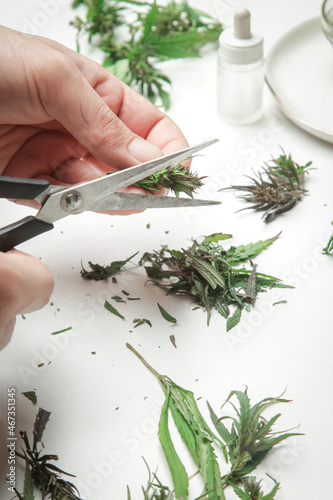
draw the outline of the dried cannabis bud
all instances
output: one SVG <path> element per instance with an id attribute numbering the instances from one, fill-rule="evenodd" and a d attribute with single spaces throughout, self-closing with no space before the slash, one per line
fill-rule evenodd
<path id="1" fill-rule="evenodd" d="M 135 184 L 149 191 L 160 191 L 161 186 L 174 192 L 177 197 L 182 192 L 192 197 L 196 190 L 203 185 L 202 180 L 206 177 L 198 177 L 197 173 L 193 173 L 187 168 L 180 163 L 166 167 L 160 171 Z"/>
<path id="2" fill-rule="evenodd" d="M 193 240 L 192 246 L 186 250 L 171 250 L 166 247 L 152 253 L 145 253 L 140 260 L 140 265 L 146 264 L 145 269 L 148 276 L 153 283 L 167 289 L 171 293 L 188 296 L 197 304 L 205 308 L 207 312 L 207 324 L 209 324 L 212 310 L 216 309 L 227 321 L 227 331 L 234 327 L 240 320 L 243 309 L 249 310 L 256 300 L 257 294 L 273 287 L 288 288 L 292 287 L 282 284 L 279 279 L 257 272 L 257 265 L 253 264 L 251 260 L 275 241 L 278 236 L 246 245 L 232 246 L 226 251 L 218 242 L 232 237 L 231 235 L 218 233 L 206 237 L 200 242 Z M 251 263 L 252 269 L 236 268 L 234 267 L 247 261 Z M 236 307 L 231 316 L 230 306 Z"/>
<path id="3" fill-rule="evenodd" d="M 243 191 L 247 194 L 240 195 L 239 197 L 252 205 L 241 210 L 251 209 L 264 212 L 263 217 L 264 222 L 268 223 L 275 219 L 278 215 L 288 211 L 294 207 L 297 202 L 301 200 L 307 191 L 304 187 L 304 174 L 308 173 L 308 169 L 313 162 L 308 162 L 305 166 L 301 166 L 294 162 L 291 155 L 288 156 L 283 153 L 277 159 L 272 159 L 270 163 L 265 163 L 265 167 L 262 172 L 259 171 L 255 177 L 249 177 L 252 182 L 250 185 L 234 185 L 226 189 L 231 189 L 237 191 Z"/>
<path id="4" fill-rule="evenodd" d="M 23 496 L 15 489 L 16 496 L 21 500 L 34 499 L 34 486 L 42 492 L 42 498 L 49 498 L 52 500 L 81 500 L 77 488 L 72 483 L 62 479 L 62 475 L 74 477 L 73 475 L 63 471 L 50 462 L 58 460 L 58 455 L 42 455 L 38 445 L 40 443 L 41 447 L 44 447 L 42 443 L 42 437 L 51 414 L 40 407 L 34 424 L 33 439 L 33 445 L 31 448 L 29 440 L 25 431 L 19 432 L 25 444 L 25 449 L 22 454 L 16 451 L 16 455 L 24 460 L 26 464 L 24 482 L 24 491 Z"/>

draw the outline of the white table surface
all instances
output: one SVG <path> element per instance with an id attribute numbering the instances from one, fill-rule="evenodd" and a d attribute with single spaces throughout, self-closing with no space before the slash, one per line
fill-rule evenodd
<path id="1" fill-rule="evenodd" d="M 31 431 L 37 409 L 20 392 L 36 389 L 38 405 L 53 413 L 44 435 L 45 452 L 59 454 L 59 467 L 76 475 L 82 498 L 92 500 L 125 500 L 128 483 L 134 500 L 142 499 L 140 485 L 146 485 L 147 475 L 142 455 L 164 483 L 172 484 L 157 436 L 158 413 L 163 401 L 163 394 L 156 380 L 124 345 L 129 341 L 161 373 L 165 373 L 178 384 L 193 391 L 204 415 L 209 419 L 205 399 L 217 410 L 232 389 L 242 390 L 247 386 L 252 402 L 287 391 L 286 396 L 294 403 L 276 406 L 267 416 L 282 412 L 276 431 L 298 426 L 305 436 L 288 440 L 269 456 L 259 474 L 267 472 L 282 483 L 276 498 L 280 500 L 331 499 L 330 487 L 333 407 L 332 400 L 332 292 L 333 258 L 320 254 L 330 235 L 333 216 L 333 187 L 332 146 L 300 130 L 281 114 L 267 89 L 265 95 L 265 115 L 256 125 L 234 126 L 219 121 L 216 112 L 216 48 L 205 49 L 203 58 L 167 62 L 161 66 L 173 81 L 171 116 L 183 130 L 190 144 L 196 144 L 206 138 L 217 137 L 221 141 L 193 161 L 193 169 L 208 177 L 200 196 L 222 200 L 222 206 L 210 208 L 150 211 L 126 218 L 87 214 L 61 220 L 52 231 L 21 245 L 21 249 L 41 259 L 55 276 L 55 289 L 51 299 L 54 304 L 18 320 L 12 341 L 0 354 L 0 413 L 1 431 L 0 454 L 0 499 L 12 498 L 3 479 L 8 471 L 6 446 L 7 387 L 15 387 L 17 395 L 17 429 Z M 241 324 L 229 333 L 225 332 L 225 320 L 214 311 L 209 328 L 203 310 L 192 311 L 191 304 L 165 294 L 159 288 L 145 285 L 146 275 L 132 264 L 117 278 L 119 284 L 83 281 L 80 276 L 81 260 L 85 265 L 89 260 L 103 264 L 167 245 L 174 248 L 187 247 L 192 237 L 219 231 L 232 233 L 235 245 L 273 236 L 282 231 L 280 238 L 256 259 L 260 271 L 274 275 L 295 286 L 295 290 L 277 290 L 261 295 L 254 310 L 244 314 Z M 243 177 L 280 152 L 280 146 L 301 165 L 312 159 L 315 168 L 307 179 L 308 195 L 290 212 L 265 226 L 258 214 L 246 212 L 234 213 L 245 206 L 230 193 L 216 192 L 220 188 L 245 181 Z M 191 5 L 204 8 L 229 23 L 233 9 L 242 5 L 251 9 L 254 29 L 264 34 L 266 53 L 281 36 L 298 24 L 320 14 L 320 0 L 249 0 L 192 1 Z M 0 4 L 1 22 L 6 26 L 50 37 L 75 49 L 75 31 L 68 22 L 75 17 L 68 0 L 17 0 Z M 127 320 L 116 318 L 104 309 L 103 302 L 125 289 L 142 300 L 117 305 Z M 29 214 L 28 209 L 0 200 L 0 226 Z M 159 315 L 156 301 L 178 319 L 178 326 L 172 327 Z M 133 329 L 132 320 L 137 317 L 149 318 L 154 326 Z M 17 488 L 22 489 L 24 468 L 16 462 Z M 195 470 L 186 452 L 182 449 L 182 457 L 190 474 Z M 72 331 L 56 336 L 50 333 L 72 326 Z M 193 481 L 190 499 L 200 494 Z M 170 343 L 170 334 L 175 334 L 177 349 Z M 272 307 L 272 303 L 282 299 L 288 303 Z"/>

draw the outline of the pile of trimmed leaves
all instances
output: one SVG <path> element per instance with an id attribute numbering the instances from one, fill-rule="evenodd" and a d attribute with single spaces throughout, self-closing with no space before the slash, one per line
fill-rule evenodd
<path id="1" fill-rule="evenodd" d="M 249 311 L 251 306 L 255 303 L 258 293 L 274 287 L 285 288 L 293 288 L 287 285 L 282 284 L 278 278 L 257 272 L 257 265 L 252 263 L 252 259 L 274 242 L 278 236 L 246 245 L 232 246 L 226 251 L 218 242 L 231 238 L 230 234 L 217 233 L 206 237 L 201 242 L 193 240 L 192 246 L 187 249 L 175 250 L 164 247 L 159 251 L 151 253 L 146 252 L 140 260 L 140 264 L 144 265 L 147 275 L 153 283 L 167 289 L 169 293 L 190 297 L 197 305 L 205 308 L 207 312 L 207 324 L 209 324 L 212 310 L 216 309 L 227 321 L 227 332 L 240 321 L 243 309 Z M 246 262 L 250 262 L 252 269 L 235 267 Z M 231 314 L 230 306 L 235 306 L 235 311 Z"/>
<path id="2" fill-rule="evenodd" d="M 251 406 L 247 391 L 232 391 L 225 402 L 230 402 L 236 413 L 235 417 L 225 416 L 218 417 L 208 403 L 210 415 L 218 436 L 210 428 L 199 410 L 193 393 L 179 386 L 168 377 L 160 374 L 131 346 L 127 344 L 128 348 L 134 353 L 157 378 L 165 395 L 165 399 L 161 412 L 158 430 L 159 437 L 173 480 L 174 490 L 162 485 L 155 476 L 155 482 L 149 480 L 144 499 L 187 500 L 188 496 L 189 479 L 184 466 L 179 457 L 171 437 L 168 420 L 170 412 L 177 429 L 191 456 L 204 482 L 204 490 L 198 499 L 207 500 L 226 500 L 225 491 L 227 487 L 232 487 L 235 493 L 243 500 L 273 500 L 280 485 L 273 479 L 275 484 L 271 492 L 265 495 L 261 489 L 261 484 L 251 475 L 272 449 L 286 439 L 300 434 L 287 431 L 274 432 L 273 427 L 281 414 L 278 414 L 267 420 L 262 416 L 263 411 L 277 403 L 286 403 L 290 401 L 279 397 L 268 397 Z M 222 476 L 217 456 L 217 451 L 230 465 L 230 470 Z M 239 409 L 231 400 L 234 396 L 238 399 Z M 230 418 L 231 428 L 223 423 Z M 128 500 L 132 497 L 128 494 Z"/>
<path id="3" fill-rule="evenodd" d="M 217 40 L 222 30 L 221 25 L 202 12 L 191 8 L 185 0 L 179 3 L 174 0 L 170 0 L 166 5 L 159 5 L 156 0 L 149 2 L 130 0 L 73 0 L 73 9 L 82 5 L 86 7 L 86 18 L 77 17 L 72 24 L 77 28 L 77 47 L 79 51 L 79 41 L 81 33 L 87 33 L 89 42 L 102 50 L 105 54 L 103 65 L 112 73 L 153 102 L 158 97 L 166 109 L 169 107 L 170 101 L 169 91 L 170 79 L 155 66 L 157 62 L 178 58 L 193 57 L 200 57 L 200 47 L 206 44 Z M 125 35 L 123 31 L 126 25 L 127 31 Z"/>
<path id="4" fill-rule="evenodd" d="M 251 209 L 263 212 L 263 220 L 267 223 L 275 219 L 278 215 L 288 211 L 294 207 L 299 200 L 300 202 L 307 191 L 304 187 L 304 177 L 312 163 L 310 162 L 303 166 L 298 165 L 291 156 L 284 153 L 275 159 L 273 158 L 270 163 L 265 163 L 264 171 L 259 171 L 255 177 L 249 177 L 252 182 L 250 185 L 235 185 L 225 189 L 231 189 L 237 191 L 242 191 L 246 193 L 238 197 L 253 205 L 241 210 Z"/>

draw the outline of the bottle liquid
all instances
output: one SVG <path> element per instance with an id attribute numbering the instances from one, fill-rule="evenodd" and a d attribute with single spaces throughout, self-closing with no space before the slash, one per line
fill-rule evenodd
<path id="1" fill-rule="evenodd" d="M 225 121 L 237 124 L 247 124 L 255 122 L 262 116 L 263 104 L 264 67 L 263 46 L 263 37 L 251 33 L 251 15 L 247 9 L 240 9 L 235 12 L 234 19 L 234 28 L 229 28 L 222 32 L 219 39 L 217 86 L 217 104 L 219 117 Z"/>

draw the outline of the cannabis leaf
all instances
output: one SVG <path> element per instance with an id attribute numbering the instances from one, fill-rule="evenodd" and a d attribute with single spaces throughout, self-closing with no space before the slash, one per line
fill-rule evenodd
<path id="1" fill-rule="evenodd" d="M 257 294 L 273 287 L 293 288 L 287 285 L 282 284 L 278 278 L 257 272 L 257 265 L 253 265 L 252 259 L 269 246 L 277 239 L 279 235 L 269 239 L 245 245 L 233 246 L 226 250 L 219 244 L 220 239 L 224 240 L 231 237 L 220 232 L 213 235 L 204 237 L 202 241 L 193 240 L 192 246 L 187 249 L 175 250 L 164 247 L 159 251 L 145 252 L 140 260 L 140 265 L 143 265 L 148 276 L 153 283 L 164 288 L 170 293 L 186 296 L 192 299 L 196 304 L 205 308 L 207 313 L 207 324 L 209 324 L 212 310 L 216 309 L 227 321 L 227 327 L 228 331 L 239 323 L 243 309 L 249 310 L 249 307 L 255 303 Z M 249 261 L 253 269 L 237 268 L 235 266 Z M 231 311 L 230 307 L 235 307 L 234 313 Z"/>
<path id="2" fill-rule="evenodd" d="M 86 271 L 82 265 L 81 275 L 83 279 L 89 280 L 93 280 L 98 281 L 105 280 L 121 271 L 122 267 L 124 267 L 126 263 L 128 263 L 132 258 L 136 256 L 138 252 L 137 252 L 127 259 L 119 261 L 114 261 L 110 264 L 106 266 L 102 266 L 98 264 L 94 264 L 89 261 L 89 265 L 92 271 Z"/>
<path id="3" fill-rule="evenodd" d="M 302 435 L 301 434 L 292 432 L 273 432 L 272 428 L 281 414 L 276 415 L 267 421 L 262 415 L 264 410 L 277 403 L 287 403 L 291 402 L 281 397 L 272 397 L 266 398 L 251 406 L 247 391 L 243 391 L 231 391 L 227 399 L 225 404 L 229 402 L 235 395 L 238 400 L 239 409 L 231 402 L 232 406 L 236 412 L 236 417 L 223 416 L 218 418 L 209 404 L 208 405 L 212 421 L 217 431 L 227 447 L 228 455 L 231 465 L 231 470 L 225 478 L 229 484 L 236 483 L 242 478 L 252 472 L 262 461 L 271 450 L 275 446 L 286 439 L 292 436 Z M 231 420 L 231 429 L 230 431 L 222 421 Z"/>
<path id="4" fill-rule="evenodd" d="M 156 0 L 151 3 L 131 0 L 74 0 L 73 7 L 86 6 L 86 19 L 78 17 L 71 24 L 77 29 L 77 49 L 80 50 L 80 38 L 81 34 L 87 33 L 89 42 L 97 46 L 105 53 L 104 66 L 111 72 L 127 84 L 131 86 L 153 102 L 159 99 L 163 106 L 167 109 L 170 103 L 170 98 L 169 94 L 171 81 L 161 70 L 156 68 L 156 63 L 169 59 L 189 57 L 198 57 L 202 46 L 218 39 L 222 29 L 220 24 L 201 11 L 189 7 L 186 1 L 178 2 L 171 0 L 167 4 L 159 5 Z M 121 26 L 127 26 L 127 36 L 117 30 Z"/>
<path id="5" fill-rule="evenodd" d="M 161 411 L 158 434 L 173 479 L 175 498 L 184 500 L 188 498 L 188 476 L 176 450 L 169 431 L 169 413 L 171 413 L 176 426 L 195 463 L 198 467 L 205 484 L 205 493 L 208 500 L 225 500 L 218 464 L 212 445 L 213 441 L 218 440 L 205 421 L 198 407 L 192 392 L 185 389 L 176 384 L 168 377 L 160 374 L 130 345 L 126 344 L 129 349 L 134 353 L 157 378 L 165 395 L 165 400 Z"/>
<path id="6" fill-rule="evenodd" d="M 234 185 L 228 188 L 222 189 L 231 189 L 237 191 L 242 191 L 246 193 L 239 196 L 242 200 L 253 204 L 251 206 L 240 210 L 251 209 L 263 212 L 263 220 L 267 223 L 272 221 L 279 215 L 293 208 L 297 202 L 301 200 L 307 191 L 304 187 L 305 173 L 308 173 L 310 167 L 313 162 L 308 162 L 306 165 L 302 166 L 293 161 L 291 154 L 288 156 L 283 152 L 279 157 L 271 160 L 270 163 L 265 163 L 263 170 L 258 172 L 255 177 L 248 177 L 253 182 L 249 185 Z"/>

